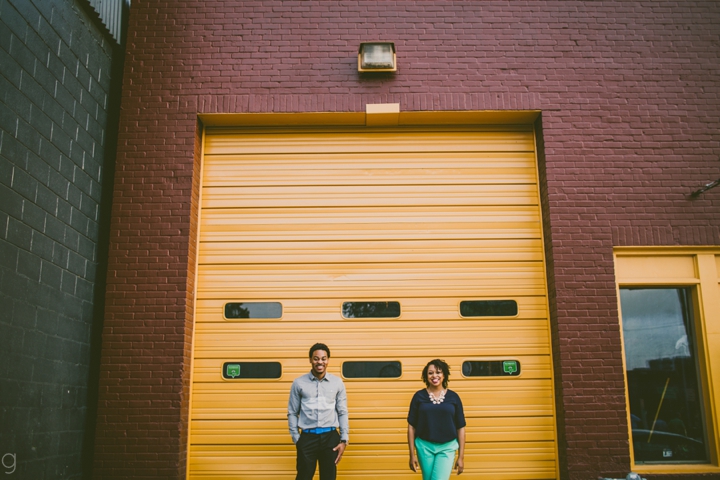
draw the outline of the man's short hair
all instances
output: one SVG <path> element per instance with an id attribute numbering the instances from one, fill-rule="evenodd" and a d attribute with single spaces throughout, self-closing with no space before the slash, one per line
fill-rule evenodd
<path id="1" fill-rule="evenodd" d="M 312 358 L 314 352 L 318 350 L 322 350 L 326 352 L 329 359 L 331 355 L 329 347 L 326 345 L 322 343 L 316 343 L 310 348 L 309 353 L 309 358 Z"/>

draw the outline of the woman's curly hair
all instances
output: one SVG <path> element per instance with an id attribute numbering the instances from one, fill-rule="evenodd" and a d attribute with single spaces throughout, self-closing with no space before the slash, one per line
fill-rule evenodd
<path id="1" fill-rule="evenodd" d="M 450 369 L 448 364 L 444 361 L 440 359 L 434 359 L 429 362 L 424 368 L 422 374 L 422 379 L 427 387 L 431 386 L 428 380 L 428 371 L 430 366 L 433 365 L 438 369 L 440 369 L 443 373 L 443 380 L 442 384 L 443 388 L 447 389 L 450 373 Z"/>

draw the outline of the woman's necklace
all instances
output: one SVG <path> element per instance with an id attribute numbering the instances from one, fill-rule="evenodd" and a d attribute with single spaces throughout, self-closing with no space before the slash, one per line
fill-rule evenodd
<path id="1" fill-rule="evenodd" d="M 437 405 L 442 403 L 443 402 L 445 398 L 446 390 L 442 390 L 438 396 L 436 397 L 433 393 L 428 391 L 429 397 L 432 403 Z"/>

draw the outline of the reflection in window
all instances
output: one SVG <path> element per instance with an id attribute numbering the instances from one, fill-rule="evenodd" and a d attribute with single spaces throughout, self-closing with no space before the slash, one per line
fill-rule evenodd
<path id="1" fill-rule="evenodd" d="M 462 372 L 465 377 L 491 377 L 514 376 L 520 376 L 520 362 L 515 360 L 483 361 L 464 361 L 462 365 Z"/>
<path id="2" fill-rule="evenodd" d="M 517 302 L 513 300 L 476 300 L 474 301 L 462 301 L 460 304 L 460 314 L 464 317 L 479 317 L 502 316 L 516 316 L 518 312 Z"/>
<path id="3" fill-rule="evenodd" d="M 399 378 L 402 374 L 402 369 L 400 361 L 345 361 L 342 366 L 343 376 L 347 378 Z"/>
<path id="4" fill-rule="evenodd" d="M 346 318 L 398 318 L 400 315 L 400 304 L 396 301 L 375 301 L 373 302 L 344 302 L 342 306 L 342 315 Z"/>
<path id="5" fill-rule="evenodd" d="M 282 315 L 282 305 L 278 302 L 248 302 L 238 303 L 227 303 L 225 306 L 225 317 L 228 319 L 279 319 Z"/>
<path id="6" fill-rule="evenodd" d="M 621 288 L 620 293 L 630 407 L 633 446 L 636 463 L 707 463 L 708 459 L 704 414 L 700 385 L 692 313 L 691 290 L 686 288 Z"/>

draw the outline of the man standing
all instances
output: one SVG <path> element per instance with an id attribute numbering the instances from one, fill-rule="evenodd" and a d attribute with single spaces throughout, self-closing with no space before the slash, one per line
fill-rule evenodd
<path id="1" fill-rule="evenodd" d="M 337 467 L 347 446 L 349 425 L 346 390 L 342 380 L 326 371 L 330 356 L 330 350 L 325 344 L 317 343 L 310 348 L 309 353 L 311 368 L 309 373 L 295 379 L 292 385 L 288 405 L 288 421 L 290 433 L 297 450 L 297 473 L 296 480 L 312 480 L 318 463 L 320 471 L 320 480 L 335 480 Z"/>

